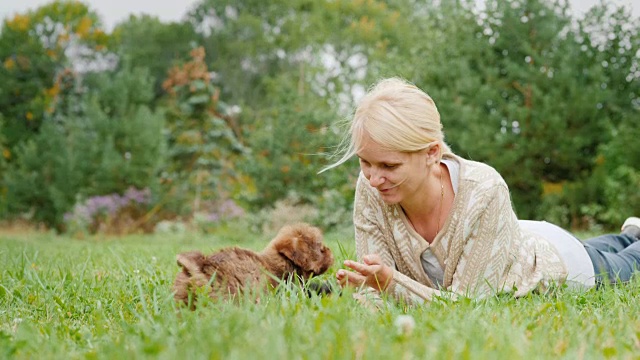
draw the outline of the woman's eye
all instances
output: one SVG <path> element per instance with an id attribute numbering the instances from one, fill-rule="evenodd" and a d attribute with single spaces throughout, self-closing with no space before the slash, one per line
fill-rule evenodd
<path id="1" fill-rule="evenodd" d="M 385 164 L 382 166 L 386 169 L 393 169 L 397 167 L 397 165 L 393 164 Z"/>

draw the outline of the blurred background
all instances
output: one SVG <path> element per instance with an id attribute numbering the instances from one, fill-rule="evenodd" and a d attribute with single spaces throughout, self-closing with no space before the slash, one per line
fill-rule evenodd
<path id="1" fill-rule="evenodd" d="M 233 223 L 260 234 L 295 220 L 311 221 L 327 230 L 350 227 L 354 185 L 358 170 L 356 160 L 320 175 L 316 173 L 328 164 L 356 102 L 373 82 L 383 77 L 402 76 L 428 92 L 439 106 L 447 141 L 458 155 L 493 165 L 507 180 L 518 217 L 525 219 L 544 219 L 575 230 L 609 230 L 618 228 L 626 217 L 640 214 L 640 26 L 637 1 L 491 0 L 480 1 L 362 0 L 210 0 L 175 2 L 61 1 L 49 2 L 32 0 L 0 5 L 3 19 L 0 35 L 0 225 L 52 229 L 74 235 L 196 231 L 211 232 Z"/>

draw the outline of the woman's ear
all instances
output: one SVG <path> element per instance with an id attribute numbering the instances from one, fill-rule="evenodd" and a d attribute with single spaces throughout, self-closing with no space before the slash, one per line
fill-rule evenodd
<path id="1" fill-rule="evenodd" d="M 439 142 L 435 141 L 433 142 L 432 142 L 427 150 L 428 163 L 431 164 L 438 164 L 441 158 L 441 146 Z"/>

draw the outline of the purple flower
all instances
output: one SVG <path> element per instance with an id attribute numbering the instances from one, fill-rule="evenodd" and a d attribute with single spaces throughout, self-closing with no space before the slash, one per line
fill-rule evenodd
<path id="1" fill-rule="evenodd" d="M 132 205 L 145 205 L 151 203 L 151 191 L 147 188 L 139 190 L 131 186 L 123 196 L 117 194 L 103 195 L 91 197 L 80 203 L 76 203 L 72 211 L 64 215 L 64 222 L 69 223 L 75 222 L 80 223 L 89 224 L 93 222 L 97 216 L 101 215 L 114 216 L 125 207 Z"/>
<path id="2" fill-rule="evenodd" d="M 217 222 L 220 220 L 220 216 L 218 214 L 214 213 L 208 213 L 206 217 L 205 218 L 206 221 L 211 222 Z"/>

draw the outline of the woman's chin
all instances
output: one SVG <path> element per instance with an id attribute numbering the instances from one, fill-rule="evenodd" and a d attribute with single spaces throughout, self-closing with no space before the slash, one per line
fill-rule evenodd
<path id="1" fill-rule="evenodd" d="M 401 199 L 396 195 L 395 195 L 380 193 L 381 197 L 383 201 L 386 205 L 394 205 L 400 202 Z"/>

